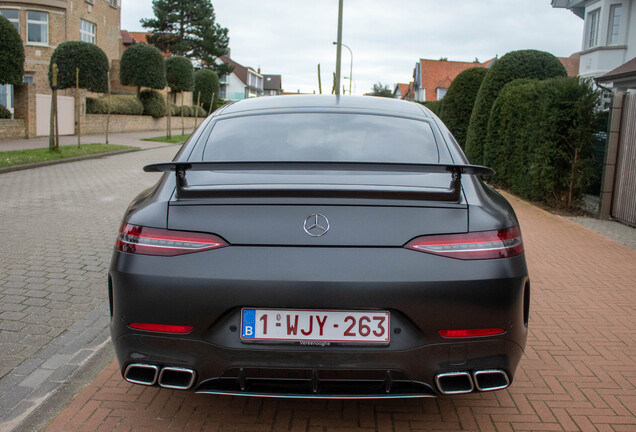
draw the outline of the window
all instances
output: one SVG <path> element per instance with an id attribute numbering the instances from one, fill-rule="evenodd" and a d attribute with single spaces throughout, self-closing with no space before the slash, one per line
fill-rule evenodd
<path id="1" fill-rule="evenodd" d="M 586 48 L 591 48 L 597 46 L 598 42 L 599 20 L 600 13 L 600 9 L 597 9 L 587 14 L 587 38 L 586 40 L 587 44 Z"/>
<path id="2" fill-rule="evenodd" d="M 48 26 L 49 22 L 48 13 L 33 11 L 27 11 L 27 42 L 37 44 L 48 44 Z"/>
<path id="3" fill-rule="evenodd" d="M 610 18 L 608 30 L 608 36 L 607 45 L 613 45 L 618 44 L 619 38 L 620 23 L 622 10 L 622 5 L 616 4 L 611 6 L 610 11 Z"/>
<path id="4" fill-rule="evenodd" d="M 121 1 L 122 0 L 109 0 L 109 3 L 111 7 L 120 7 Z"/>
<path id="5" fill-rule="evenodd" d="M 18 10 L 8 9 L 0 9 L 0 15 L 4 17 L 12 23 L 18 32 L 19 32 L 19 12 Z"/>
<path id="6" fill-rule="evenodd" d="M 86 42 L 95 44 L 96 26 L 95 24 L 89 22 L 84 20 L 80 20 L 80 40 Z"/>
<path id="7" fill-rule="evenodd" d="M 260 115 L 230 118 L 217 121 L 206 145 L 203 156 L 203 161 L 329 161 L 360 162 L 439 163 L 439 153 L 432 128 L 427 122 L 400 118 L 357 114 L 305 113 L 275 115 Z"/>
<path id="8" fill-rule="evenodd" d="M 23 83 L 34 83 L 34 76 L 32 75 L 24 75 L 23 78 Z"/>
<path id="9" fill-rule="evenodd" d="M 446 88 L 439 87 L 438 89 L 437 87 L 437 100 L 439 101 L 443 99 L 446 94 L 448 89 Z"/>
<path id="10" fill-rule="evenodd" d="M 13 113 L 13 85 L 0 85 L 0 105 L 6 107 L 9 111 Z"/>

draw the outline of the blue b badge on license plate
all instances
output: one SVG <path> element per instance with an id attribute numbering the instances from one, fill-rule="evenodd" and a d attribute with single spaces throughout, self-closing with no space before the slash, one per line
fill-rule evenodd
<path id="1" fill-rule="evenodd" d="M 242 316 L 242 338 L 255 338 L 256 311 L 254 309 L 244 309 Z"/>

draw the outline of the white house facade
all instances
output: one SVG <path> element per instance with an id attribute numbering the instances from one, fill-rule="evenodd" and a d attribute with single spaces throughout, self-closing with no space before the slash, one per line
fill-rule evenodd
<path id="1" fill-rule="evenodd" d="M 580 57 L 579 74 L 582 77 L 596 78 L 620 66 L 636 56 L 636 32 L 630 29 L 636 29 L 636 1 L 632 0 L 551 0 L 552 8 L 567 8 L 585 21 Z"/>

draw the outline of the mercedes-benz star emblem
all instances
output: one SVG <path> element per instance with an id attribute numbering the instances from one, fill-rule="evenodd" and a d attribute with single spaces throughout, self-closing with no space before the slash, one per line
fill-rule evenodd
<path id="1" fill-rule="evenodd" d="M 324 215 L 315 213 L 311 215 L 305 219 L 303 228 L 305 232 L 309 235 L 313 237 L 318 237 L 322 236 L 328 232 L 330 226 L 328 219 Z"/>

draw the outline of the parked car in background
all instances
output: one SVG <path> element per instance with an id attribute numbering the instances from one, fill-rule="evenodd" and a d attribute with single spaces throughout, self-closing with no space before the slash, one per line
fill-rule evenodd
<path id="1" fill-rule="evenodd" d="M 321 96 L 283 96 L 239 101 L 218 109 L 192 135 L 172 161 L 146 166 L 145 171 L 164 173 L 158 183 L 135 198 L 124 216 L 108 276 L 112 338 L 123 377 L 132 383 L 215 394 L 323 398 L 418 397 L 502 389 L 510 385 L 526 344 L 530 287 L 519 224 L 509 203 L 479 178 L 492 173 L 488 168 L 470 165 L 450 133 L 436 116 L 419 104 L 382 98 Z"/>

